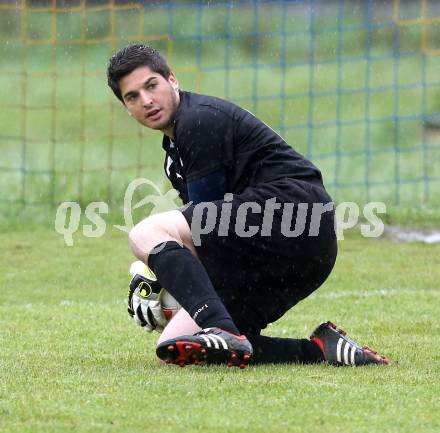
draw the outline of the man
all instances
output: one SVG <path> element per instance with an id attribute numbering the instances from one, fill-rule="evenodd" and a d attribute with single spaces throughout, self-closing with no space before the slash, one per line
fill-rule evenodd
<path id="1" fill-rule="evenodd" d="M 348 338 L 330 322 L 321 324 L 313 333 L 310 339 L 280 339 L 260 335 L 262 329 L 279 318 L 294 305 L 314 291 L 326 280 L 335 263 L 337 248 L 331 199 L 324 188 L 320 171 L 310 162 L 296 152 L 274 131 L 247 111 L 229 102 L 220 99 L 179 90 L 178 81 L 163 57 L 154 49 L 145 45 L 130 45 L 118 51 L 110 60 L 108 68 L 108 84 L 131 116 L 144 126 L 163 132 L 163 148 L 166 152 L 165 167 L 166 174 L 186 206 L 182 209 L 157 214 L 144 219 L 130 231 L 129 240 L 134 255 L 152 270 L 160 287 L 165 287 L 183 307 L 166 327 L 159 340 L 156 353 L 163 361 L 181 365 L 203 363 L 224 363 L 244 368 L 248 363 L 327 362 L 338 365 L 387 364 L 388 359 L 367 348 L 362 348 Z M 152 281 L 145 276 L 135 275 L 130 286 L 129 311 L 139 324 L 151 329 L 164 324 L 156 290 L 145 292 L 145 284 Z"/>

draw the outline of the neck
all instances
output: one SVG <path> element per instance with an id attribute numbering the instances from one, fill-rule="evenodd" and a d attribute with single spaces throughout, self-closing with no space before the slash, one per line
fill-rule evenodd
<path id="1" fill-rule="evenodd" d="M 174 140 L 174 126 L 175 122 L 173 116 L 173 118 L 169 125 L 163 129 L 162 130 L 163 133 L 171 139 Z M 174 114 L 176 114 L 177 109 L 180 103 L 180 95 L 178 90 L 174 90 L 174 99 L 175 109 Z"/>
<path id="2" fill-rule="evenodd" d="M 174 120 L 171 125 L 166 128 L 162 130 L 163 133 L 171 139 L 173 140 L 174 138 Z"/>

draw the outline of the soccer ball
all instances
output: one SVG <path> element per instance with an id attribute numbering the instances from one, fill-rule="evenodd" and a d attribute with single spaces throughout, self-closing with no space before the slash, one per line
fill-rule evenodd
<path id="1" fill-rule="evenodd" d="M 169 322 L 177 313 L 180 310 L 181 306 L 177 301 L 166 289 L 162 289 L 160 293 L 160 299 L 162 307 L 166 320 Z"/>

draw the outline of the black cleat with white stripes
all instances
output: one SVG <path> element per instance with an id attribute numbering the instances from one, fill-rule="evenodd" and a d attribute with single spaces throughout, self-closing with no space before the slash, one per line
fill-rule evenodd
<path id="1" fill-rule="evenodd" d="M 244 369 L 250 361 L 253 353 L 252 345 L 244 335 L 237 336 L 219 328 L 214 327 L 204 329 L 196 334 L 177 337 L 163 342 L 159 344 L 156 350 L 157 356 L 168 364 L 176 364 L 182 367 L 192 364 L 225 364 L 229 367 L 236 366 Z"/>
<path id="2" fill-rule="evenodd" d="M 361 347 L 356 343 L 348 338 L 345 331 L 338 329 L 336 325 L 331 322 L 327 322 L 320 325 L 314 330 L 310 338 L 313 341 L 319 346 L 323 353 L 325 360 L 330 364 L 341 366 L 358 366 L 372 364 L 384 365 L 389 364 L 388 358 L 379 354 L 374 350 L 366 346 Z"/>

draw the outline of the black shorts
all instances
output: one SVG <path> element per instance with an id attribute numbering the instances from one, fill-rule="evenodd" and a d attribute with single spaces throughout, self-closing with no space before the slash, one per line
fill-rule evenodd
<path id="1" fill-rule="evenodd" d="M 218 200 L 207 204 L 191 205 L 183 209 L 182 212 L 192 230 L 196 248 L 199 258 L 206 269 L 215 288 L 241 333 L 258 333 L 270 323 L 274 322 L 293 306 L 313 292 L 326 280 L 334 265 L 337 253 L 337 246 L 334 225 L 334 210 L 326 211 L 320 219 L 319 232 L 313 231 L 310 237 L 312 207 L 314 203 L 330 203 L 331 199 L 322 187 L 307 182 L 286 178 L 246 188 L 243 193 L 231 196 L 232 200 Z M 300 212 L 306 215 L 303 232 L 298 229 L 297 236 L 289 237 L 282 233 L 283 213 L 286 203 L 292 203 L 292 225 L 288 225 L 293 231 L 297 215 L 300 220 Z M 281 209 L 274 209 L 272 224 L 268 225 L 263 211 L 270 199 L 281 204 Z M 210 218 L 215 217 L 215 225 L 209 233 L 199 234 L 198 226 L 204 226 L 208 218 L 208 211 L 205 205 L 210 207 Z M 246 204 L 239 210 L 242 203 L 254 203 L 252 212 Z M 286 231 L 286 221 L 290 222 L 290 218 L 284 217 L 284 234 Z M 201 209 L 204 209 L 201 225 L 199 224 Z M 249 209 L 244 219 L 243 207 Z M 230 220 L 226 210 L 229 205 L 230 211 Z M 302 211 L 298 210 L 300 202 L 303 207 Z M 237 231 L 237 224 L 242 229 Z M 254 235 L 248 236 L 258 229 Z"/>

